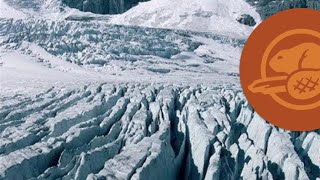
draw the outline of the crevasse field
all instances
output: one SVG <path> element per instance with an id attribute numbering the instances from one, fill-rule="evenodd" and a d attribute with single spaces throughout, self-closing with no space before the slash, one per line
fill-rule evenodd
<path id="1" fill-rule="evenodd" d="M 101 15 L 70 8 L 59 0 L 0 0 L 0 179 L 18 180 L 23 179 L 137 179 L 145 180 L 182 179 L 208 180 L 232 179 L 320 179 L 320 131 L 308 132 L 292 132 L 275 127 L 262 119 L 247 102 L 241 90 L 238 71 L 241 52 L 247 37 L 254 28 L 237 22 L 237 18 L 243 14 L 249 14 L 258 24 L 262 20 L 254 8 L 243 0 L 156 0 L 140 3 L 122 14 L 114 15 Z"/>

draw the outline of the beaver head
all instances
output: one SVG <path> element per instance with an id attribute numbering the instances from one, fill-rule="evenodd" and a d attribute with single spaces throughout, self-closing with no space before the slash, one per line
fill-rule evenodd
<path id="1" fill-rule="evenodd" d="M 290 74 L 300 69 L 305 68 L 313 69 L 314 68 L 318 69 L 320 66 L 320 62 L 319 58 L 320 52 L 320 46 L 314 43 L 303 43 L 301 44 L 296 46 L 290 49 L 285 49 L 281 50 L 272 57 L 269 63 L 270 66 L 275 72 L 282 73 Z"/>
<path id="2" fill-rule="evenodd" d="M 295 57 L 295 55 L 290 52 L 292 51 L 288 50 L 282 50 L 277 53 L 277 54 L 273 56 L 269 63 L 270 66 L 275 72 L 284 73 L 290 74 L 291 73 L 299 68 L 299 63 Z"/>

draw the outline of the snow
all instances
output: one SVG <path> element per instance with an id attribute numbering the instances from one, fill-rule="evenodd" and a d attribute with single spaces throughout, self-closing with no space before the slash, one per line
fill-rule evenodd
<path id="1" fill-rule="evenodd" d="M 3 1 L 5 0 L 0 0 L 0 17 L 3 18 L 11 18 L 15 19 L 26 18 L 27 16 L 27 15 L 20 11 L 8 5 Z"/>
<path id="2" fill-rule="evenodd" d="M 237 19 L 243 14 L 249 14 L 255 19 L 258 24 L 261 20 L 259 14 L 255 11 L 256 10 L 243 0 L 200 0 L 196 1 L 190 0 L 152 0 L 147 2 L 143 2 L 124 13 L 116 16 L 111 19 L 109 23 L 118 24 L 137 25 L 142 26 L 163 28 L 186 29 L 195 31 L 210 32 L 241 37 L 247 37 L 253 29 L 253 27 L 248 27 L 237 22 Z"/>
<path id="3" fill-rule="evenodd" d="M 0 95 L 21 94 L 33 94 L 36 92 L 42 91 L 51 87 L 63 87 L 69 85 L 74 87 L 88 83 L 97 81 L 98 76 L 94 76 L 95 74 L 77 66 L 73 64 L 67 63 L 67 62 L 48 54 L 47 52 L 43 52 L 41 48 L 34 46 L 29 47 L 38 50 L 40 57 L 36 57 L 32 55 L 25 54 L 21 52 L 17 51 L 7 50 L 1 49 L 0 61 L 2 64 L 0 67 L 0 76 L 1 82 L 0 84 L 1 88 Z M 46 63 L 50 63 L 50 66 L 46 66 L 38 60 L 43 60 L 42 58 L 49 61 Z M 40 55 L 41 51 L 43 54 Z M 69 82 L 73 82 L 72 84 Z"/>
<path id="4" fill-rule="evenodd" d="M 310 158 L 311 162 L 317 167 L 320 167 L 320 155 L 319 151 L 320 151 L 318 147 L 320 146 L 320 135 L 316 133 L 309 133 L 306 137 L 304 141 L 303 142 L 302 147 L 307 153 Z"/>
<path id="5" fill-rule="evenodd" d="M 58 0 L 48 0 L 44 1 L 40 0 L 32 0 L 27 3 L 20 0 L 10 1 L 4 0 L 0 0 L 0 18 L 26 19 L 32 17 L 39 17 L 54 20 L 62 20 L 66 19 L 73 20 L 78 20 L 87 19 L 90 21 L 95 21 L 101 23 L 108 23 L 113 24 L 141 26 L 161 28 L 180 29 L 204 32 L 213 32 L 217 34 L 228 35 L 228 36 L 245 38 L 249 36 L 249 35 L 255 27 L 250 27 L 239 23 L 237 20 L 242 14 L 247 14 L 253 17 L 258 24 L 262 21 L 255 9 L 243 0 L 201 0 L 197 1 L 187 0 L 177 0 L 173 1 L 169 0 L 153 0 L 146 2 L 141 2 L 136 6 L 124 13 L 119 15 L 98 15 L 87 12 L 82 12 L 78 10 L 67 7 Z"/>
<path id="6" fill-rule="evenodd" d="M 0 20 L 1 27 L 0 32 L 3 45 L 0 49 L 3 63 L 1 80 L 4 87 L 18 91 L 26 89 L 22 87 L 32 86 L 31 80 L 42 85 L 36 88 L 55 86 L 61 84 L 82 84 L 90 82 L 106 81 L 111 82 L 157 82 L 195 84 L 200 80 L 209 84 L 214 84 L 218 82 L 227 82 L 232 86 L 237 86 L 238 63 L 236 59 L 240 58 L 241 51 L 244 41 L 214 34 L 198 33 L 183 31 L 118 26 L 84 22 L 72 22 L 45 20 L 31 18 L 27 20 L 12 20 L 4 19 Z M 1 93 L 11 92 L 3 89 Z M 88 30 L 87 26 L 95 28 Z M 225 65 L 231 67 L 226 70 Z M 15 60 L 15 56 L 20 57 Z M 24 72 L 23 76 L 20 72 Z"/>
<path id="7" fill-rule="evenodd" d="M 246 34 L 253 29 L 240 24 L 234 19 L 245 12 L 259 20 L 252 7 L 239 0 L 215 1 L 203 0 L 195 2 L 188 0 L 178 0 L 173 2 L 154 0 L 140 4 L 123 15 L 115 16 L 112 22 L 119 18 L 119 23 L 146 26 L 189 29 L 213 32 L 196 32 L 172 29 L 164 29 L 108 24 L 97 19 L 90 21 L 80 20 L 84 17 L 98 16 L 67 8 L 58 9 L 62 7 L 57 0 L 44 1 L 36 0 L 28 1 L 16 0 L 12 1 L 0 0 L 0 179 L 189 179 L 282 179 L 315 179 L 320 177 L 319 170 L 320 132 L 290 132 L 277 128 L 263 120 L 250 106 L 241 91 L 238 71 L 239 61 Z M 77 21 L 63 19 L 71 17 L 80 17 Z M 140 19 L 149 13 L 152 18 Z"/>
<path id="8" fill-rule="evenodd" d="M 0 0 L 0 18 L 24 19 L 33 18 L 41 18 L 55 20 L 59 21 L 60 20 L 70 19 L 71 20 L 83 19 L 87 18 L 92 19 L 103 20 L 108 21 L 109 17 L 108 15 L 97 15 L 92 13 L 86 12 L 82 12 L 76 9 L 70 8 L 64 5 L 61 0 L 31 0 L 27 1 L 23 0 Z"/>

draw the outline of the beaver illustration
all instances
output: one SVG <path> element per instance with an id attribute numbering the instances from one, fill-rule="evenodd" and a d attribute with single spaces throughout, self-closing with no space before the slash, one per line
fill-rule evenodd
<path id="1" fill-rule="evenodd" d="M 257 80 L 250 85 L 249 88 L 252 92 L 256 93 L 271 94 L 283 92 L 287 92 L 294 98 L 300 100 L 305 100 L 313 98 L 320 94 L 320 45 L 313 43 L 303 43 L 291 48 L 282 50 L 272 57 L 268 64 L 274 71 L 278 73 L 283 73 L 287 76 L 282 76 L 270 77 L 266 79 L 261 79 Z"/>
<path id="2" fill-rule="evenodd" d="M 280 72 L 285 73 L 289 75 L 295 71 L 303 69 L 319 69 L 320 71 L 320 47 L 318 44 L 312 43 L 303 43 L 301 44 L 296 46 L 290 49 L 285 49 L 280 51 L 270 60 L 269 64 L 272 69 L 276 72 Z"/>

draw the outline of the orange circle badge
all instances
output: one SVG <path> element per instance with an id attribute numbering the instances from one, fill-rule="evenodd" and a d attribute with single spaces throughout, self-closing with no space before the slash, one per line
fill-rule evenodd
<path id="1" fill-rule="evenodd" d="M 320 17 L 320 11 L 308 9 L 294 9 L 281 12 L 272 16 L 259 25 L 254 31 L 248 39 L 242 54 L 240 66 L 240 76 L 243 90 L 249 102 L 258 113 L 269 122 L 284 129 L 300 131 L 314 130 L 320 128 L 320 25 L 319 21 Z"/>

